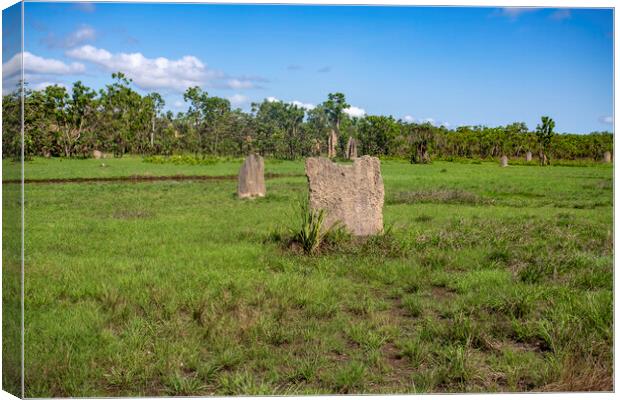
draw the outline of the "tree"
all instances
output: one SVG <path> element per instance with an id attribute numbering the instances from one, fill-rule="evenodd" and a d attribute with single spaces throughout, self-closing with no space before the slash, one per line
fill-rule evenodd
<path id="1" fill-rule="evenodd" d="M 19 82 L 15 90 L 3 96 L 2 107 L 2 153 L 4 158 L 9 157 L 16 161 L 21 160 L 22 148 L 22 139 L 21 135 L 22 119 L 21 109 L 22 93 L 21 82 Z M 32 118 L 34 109 L 25 108 L 24 120 L 28 121 L 28 117 Z M 27 134 L 28 130 L 26 128 L 24 134 Z M 37 118 L 35 116 L 35 121 L 41 117 Z"/>
<path id="2" fill-rule="evenodd" d="M 410 163 L 422 163 L 425 164 L 431 162 L 429 153 L 434 141 L 434 134 L 432 125 L 430 123 L 420 124 L 415 124 L 404 124 L 403 127 L 404 132 L 407 136 L 407 139 L 411 147 L 409 154 Z"/>
<path id="3" fill-rule="evenodd" d="M 323 103 L 322 109 L 325 111 L 327 118 L 336 134 L 337 139 L 341 138 L 340 137 L 340 125 L 342 120 L 346 115 L 343 111 L 351 106 L 346 103 L 345 95 L 342 93 L 329 93 L 327 101 Z"/>
<path id="4" fill-rule="evenodd" d="M 505 131 L 505 140 L 503 148 L 503 152 L 507 154 L 510 153 L 511 155 L 518 156 L 524 151 L 530 150 L 527 141 L 527 136 L 528 130 L 527 125 L 523 122 L 516 122 L 506 126 L 504 129 Z"/>
<path id="5" fill-rule="evenodd" d="M 280 101 L 274 101 L 264 100 L 261 104 L 253 103 L 253 109 L 256 114 L 257 126 L 258 129 L 263 151 L 268 148 L 277 155 L 283 156 L 285 158 L 292 159 L 301 154 L 305 144 L 303 143 L 305 138 L 302 134 L 304 133 L 301 127 L 305 114 L 305 110 L 298 106 Z"/>
<path id="6" fill-rule="evenodd" d="M 553 130 L 555 126 L 553 119 L 547 116 L 542 116 L 541 120 L 541 124 L 537 125 L 536 132 L 537 137 L 539 145 L 539 151 L 540 165 L 542 166 L 550 164 L 549 153 L 551 141 L 554 135 Z"/>
<path id="7" fill-rule="evenodd" d="M 345 95 L 341 93 L 328 93 L 328 100 L 324 102 L 323 107 L 329 120 L 332 124 L 337 134 L 340 134 L 340 123 L 342 119 L 344 114 L 344 109 L 350 108 L 350 105 L 346 103 Z"/>
<path id="8" fill-rule="evenodd" d="M 367 116 L 360 121 L 359 132 L 361 148 L 363 154 L 374 155 L 386 155 L 390 154 L 391 146 L 394 140 L 399 134 L 399 126 L 392 117 L 380 116 Z"/>
<path id="9" fill-rule="evenodd" d="M 329 132 L 330 124 L 327 113 L 322 103 L 307 112 L 307 118 L 305 126 L 306 126 L 309 133 L 306 137 L 314 146 L 310 153 L 320 153 L 322 142 L 323 144 Z"/>
<path id="10" fill-rule="evenodd" d="M 210 149 L 212 154 L 220 154 L 219 149 L 221 133 L 224 132 L 231 109 L 229 100 L 218 97 L 208 97 L 203 106 L 203 113 L 206 125 L 207 132 L 211 139 L 211 144 Z"/>
<path id="11" fill-rule="evenodd" d="M 85 129 L 91 128 L 91 124 L 87 119 L 93 114 L 93 100 L 95 96 L 95 92 L 85 86 L 80 81 L 76 81 L 73 86 L 71 95 L 69 95 L 64 87 L 53 85 L 46 87 L 44 93 L 44 102 L 48 115 L 52 116 L 50 128 L 53 132 L 57 133 L 57 141 L 60 145 L 64 156 L 71 157 L 76 151 L 76 146 L 80 140 Z"/>
<path id="12" fill-rule="evenodd" d="M 152 113 L 151 116 L 151 130 L 150 143 L 151 147 L 154 147 L 154 139 L 156 127 L 155 126 L 156 120 L 159 115 L 162 111 L 164 106 L 165 106 L 165 102 L 160 94 L 156 92 L 148 94 L 145 99 Z"/>
<path id="13" fill-rule="evenodd" d="M 412 163 L 427 162 L 432 158 L 467 157 L 489 158 L 503 155 L 520 156 L 526 151 L 539 152 L 541 165 L 547 165 L 550 158 L 565 159 L 601 159 L 607 151 L 613 151 L 613 134 L 609 132 L 596 132 L 586 135 L 564 133 L 555 136 L 553 119 L 544 116 L 534 132 L 529 132 L 526 125 L 520 122 L 498 127 L 478 126 L 460 126 L 454 129 L 430 124 L 409 123 L 386 116 L 349 117 L 345 111 L 349 107 L 343 93 L 329 93 L 327 100 L 311 110 L 280 101 L 265 101 L 252 104 L 252 111 L 232 110 L 228 99 L 212 96 L 198 87 L 189 87 L 184 94 L 189 109 L 175 114 L 165 108 L 164 98 L 156 92 L 143 95 L 133 89 L 132 80 L 120 72 L 112 74 L 112 83 L 96 92 L 77 81 L 70 90 L 62 86 L 54 85 L 38 90 L 31 90 L 25 81 L 23 90 L 24 114 L 24 148 L 25 160 L 35 155 L 72 157 L 88 155 L 94 149 L 113 151 L 118 156 L 125 154 L 170 154 L 188 152 L 198 155 L 243 155 L 255 150 L 263 155 L 291 159 L 319 154 L 329 131 L 337 135 L 339 154 L 344 149 L 348 139 L 354 137 L 361 153 L 409 158 Z M 2 110 L 4 123 L 2 142 L 4 157 L 20 158 L 22 145 L 21 116 L 22 85 L 3 96 Z"/>
<path id="14" fill-rule="evenodd" d="M 223 130 L 225 124 L 231 110 L 229 101 L 219 97 L 209 97 L 208 93 L 196 86 L 188 88 L 184 94 L 184 100 L 190 102 L 190 108 L 187 114 L 193 125 L 189 133 L 197 135 L 198 141 L 198 149 L 203 156 L 209 151 L 212 154 L 218 154 L 219 150 L 220 134 Z"/>
<path id="15" fill-rule="evenodd" d="M 145 104 L 142 97 L 130 87 L 132 80 L 126 77 L 122 72 L 112 73 L 113 83 L 100 91 L 100 107 L 99 118 L 100 124 L 99 128 L 103 133 L 101 139 L 103 147 L 111 147 L 117 157 L 122 157 L 127 151 L 134 152 L 143 152 L 148 146 L 148 135 L 150 131 L 152 111 Z"/>

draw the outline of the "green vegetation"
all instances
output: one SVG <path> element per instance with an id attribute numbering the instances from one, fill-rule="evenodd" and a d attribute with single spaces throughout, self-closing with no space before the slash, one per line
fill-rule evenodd
<path id="1" fill-rule="evenodd" d="M 2 184 L 2 205 L 3 209 L 2 216 L 2 389 L 18 397 L 23 397 L 21 390 L 21 373 L 22 367 L 21 358 L 21 317 L 22 313 L 21 304 L 21 210 L 19 206 L 21 202 L 21 185 L 12 185 Z M 10 176 L 19 176 L 22 164 L 9 162 L 3 165 L 2 174 L 5 179 Z"/>
<path id="2" fill-rule="evenodd" d="M 323 226 L 325 215 L 325 210 L 312 210 L 307 199 L 301 201 L 299 209 L 300 209 L 300 228 L 291 228 L 293 235 L 293 240 L 300 245 L 306 254 L 312 254 L 318 249 L 325 235 L 325 230 Z"/>
<path id="3" fill-rule="evenodd" d="M 547 116 L 543 116 L 541 119 L 541 124 L 538 125 L 536 129 L 536 134 L 538 139 L 539 145 L 539 160 L 541 167 L 550 164 L 549 155 L 551 143 L 554 135 L 553 130 L 555 126 L 555 122 Z"/>
<path id="4" fill-rule="evenodd" d="M 460 126 L 453 129 L 428 123 L 411 123 L 388 116 L 372 115 L 351 118 L 346 112 L 349 106 L 343 93 L 329 93 L 325 101 L 312 109 L 306 109 L 294 104 L 266 99 L 259 103 L 254 103 L 250 112 L 232 108 L 229 100 L 210 95 L 198 87 L 189 87 L 184 94 L 188 110 L 175 114 L 166 110 L 163 98 L 157 93 L 142 95 L 133 89 L 132 82 L 122 72 L 112 74 L 112 83 L 97 92 L 77 81 L 70 90 L 59 86 L 49 86 L 42 90 L 30 90 L 26 84 L 24 105 L 25 109 L 24 150 L 27 159 L 33 156 L 89 158 L 94 149 L 121 157 L 127 154 L 142 155 L 192 155 L 203 158 L 221 156 L 242 157 L 252 151 L 268 157 L 291 160 L 326 152 L 329 134 L 333 131 L 337 138 L 337 154 L 345 157 L 347 141 L 352 137 L 356 139 L 361 154 L 407 158 L 413 163 L 428 163 L 433 159 L 456 157 L 491 159 L 503 156 L 523 158 L 528 151 L 538 154 L 541 165 L 551 160 L 602 160 L 605 151 L 612 151 L 613 135 L 608 132 L 593 132 L 587 135 L 571 134 L 553 134 L 553 120 L 543 116 L 542 124 L 532 133 L 522 121 L 498 127 L 476 126 Z M 21 152 L 20 121 L 21 93 L 17 91 L 3 96 L 3 157 L 18 157 Z"/>
<path id="5" fill-rule="evenodd" d="M 424 166 L 396 160 L 383 160 L 382 169 L 386 191 L 385 234 L 359 241 L 340 231 L 326 236 L 320 250 L 309 256 L 281 244 L 298 210 L 293 207 L 308 185 L 303 175 L 267 179 L 267 197 L 248 201 L 237 200 L 235 180 L 42 184 L 26 184 L 26 393 L 27 397 L 242 394 L 379 393 L 612 390 L 613 301 L 612 166 L 594 163 L 589 167 L 498 167 L 496 162 L 462 163 L 439 161 Z M 232 159 L 204 165 L 144 162 L 135 157 L 98 160 L 36 159 L 26 164 L 27 178 L 123 176 L 138 174 L 236 175 L 241 161 Z M 266 160 L 266 173 L 303 173 L 302 162 Z M 4 215 L 17 215 L 18 202 L 5 203 Z M 4 184 L 5 192 L 19 186 Z"/>

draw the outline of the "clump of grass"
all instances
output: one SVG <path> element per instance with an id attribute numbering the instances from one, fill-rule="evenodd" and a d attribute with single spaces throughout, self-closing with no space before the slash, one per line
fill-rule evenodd
<path id="1" fill-rule="evenodd" d="M 423 312 L 423 305 L 420 299 L 417 295 L 407 295 L 402 300 L 402 305 L 405 310 L 409 316 L 416 318 L 421 316 Z"/>
<path id="2" fill-rule="evenodd" d="M 402 342 L 399 346 L 401 350 L 400 355 L 408 358 L 410 361 L 413 367 L 417 368 L 425 361 L 428 356 L 429 351 L 426 346 L 424 342 L 418 337 L 416 338 L 407 340 Z"/>
<path id="3" fill-rule="evenodd" d="M 525 283 L 535 284 L 542 282 L 546 278 L 548 274 L 545 266 L 537 263 L 531 263 L 533 264 L 528 264 L 518 272 L 518 276 L 521 281 Z"/>
<path id="4" fill-rule="evenodd" d="M 201 381 L 195 377 L 191 376 L 183 376 L 177 372 L 176 374 L 169 378 L 166 383 L 167 391 L 168 394 L 174 396 L 185 396 L 194 395 L 197 393 L 199 393 L 205 389 L 205 385 Z"/>
<path id="5" fill-rule="evenodd" d="M 427 222 L 430 222 L 433 218 L 432 216 L 428 215 L 421 215 L 413 219 L 417 222 L 423 223 Z"/>
<path id="6" fill-rule="evenodd" d="M 300 207 L 299 205 L 300 225 L 296 228 L 292 228 L 293 240 L 301 246 L 305 254 L 312 254 L 317 250 L 326 234 L 326 232 L 323 227 L 325 216 L 325 210 L 314 210 L 310 208 L 308 199 L 300 201 Z"/>
<path id="7" fill-rule="evenodd" d="M 447 377 L 450 381 L 463 383 L 477 378 L 478 372 L 472 362 L 471 352 L 467 347 L 460 345 L 452 347 L 447 347 L 442 353 L 447 365 Z"/>
<path id="8" fill-rule="evenodd" d="M 279 243 L 286 241 L 288 239 L 286 233 L 283 229 L 279 227 L 275 227 L 270 230 L 267 235 L 264 241 L 264 242 L 268 242 Z"/>
<path id="9" fill-rule="evenodd" d="M 286 377 L 291 382 L 295 383 L 306 382 L 310 382 L 314 380 L 317 376 L 322 363 L 321 357 L 315 356 L 313 357 L 305 358 L 300 360 L 299 364 L 296 366 L 291 374 Z"/>
<path id="10" fill-rule="evenodd" d="M 383 257 L 396 258 L 405 257 L 408 253 L 408 247 L 406 242 L 395 234 L 392 226 L 389 226 L 383 233 L 369 237 L 360 247 L 359 252 L 363 255 L 369 255 Z"/>
<path id="11" fill-rule="evenodd" d="M 346 237 L 346 232 L 341 229 L 337 229 L 333 228 L 325 229 L 324 225 L 325 215 L 325 210 L 314 210 L 310 207 L 307 199 L 300 199 L 297 212 L 299 217 L 298 224 L 287 229 L 275 228 L 269 231 L 264 241 L 266 242 L 283 243 L 288 247 L 295 247 L 299 246 L 306 255 L 316 253 L 323 242 L 329 245 L 335 246 L 341 243 Z"/>
<path id="12" fill-rule="evenodd" d="M 366 374 L 366 367 L 362 364 L 358 362 L 352 362 L 345 367 L 338 369 L 332 379 L 332 388 L 339 393 L 345 394 L 363 390 Z"/>
<path id="13" fill-rule="evenodd" d="M 265 383 L 257 379 L 254 375 L 247 371 L 238 371 L 227 374 L 222 374 L 218 381 L 218 392 L 227 395 L 266 395 L 274 392 L 274 389 Z"/>
<path id="14" fill-rule="evenodd" d="M 366 323 L 354 323 L 348 328 L 347 333 L 350 339 L 355 343 L 367 351 L 373 351 L 378 350 L 387 342 L 388 338 L 386 334 L 374 330 Z"/>
<path id="15" fill-rule="evenodd" d="M 510 260 L 510 254 L 508 250 L 504 248 L 496 248 L 498 249 L 493 249 L 488 255 L 487 257 L 489 261 L 492 261 L 506 263 Z"/>

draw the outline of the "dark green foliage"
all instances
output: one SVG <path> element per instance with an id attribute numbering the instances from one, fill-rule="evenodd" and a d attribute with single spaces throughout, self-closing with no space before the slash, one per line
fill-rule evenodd
<path id="1" fill-rule="evenodd" d="M 24 136 L 25 154 L 28 159 L 35 155 L 57 157 L 89 157 L 94 148 L 121 157 L 125 154 L 157 155 L 192 154 L 197 157 L 218 156 L 242 157 L 252 152 L 271 157 L 290 160 L 325 153 L 329 131 L 334 131 L 338 137 L 337 154 L 343 157 L 348 138 L 357 139 L 360 156 L 364 154 L 406 160 L 415 164 L 429 164 L 432 159 L 476 163 L 506 155 L 511 158 L 511 165 L 522 163 L 527 151 L 534 151 L 542 164 L 547 160 L 601 160 L 605 151 L 613 150 L 613 135 L 608 132 L 594 132 L 588 135 L 553 134 L 553 119 L 545 117 L 534 133 L 530 132 L 525 124 L 520 122 L 498 127 L 462 126 L 452 129 L 427 123 L 410 123 L 387 116 L 350 117 L 345 111 L 349 106 L 343 93 L 329 93 L 326 101 L 309 110 L 294 104 L 268 99 L 252 104 L 252 111 L 248 113 L 232 108 L 229 100 L 209 94 L 198 87 L 189 87 L 183 95 L 189 109 L 175 114 L 164 110 L 165 104 L 161 94 L 151 93 L 143 96 L 134 89 L 131 81 L 121 72 L 112 74 L 113 82 L 97 92 L 76 81 L 70 93 L 63 87 L 51 86 L 39 91 L 25 89 L 25 129 Z M 4 131 L 2 144 L 4 157 L 15 157 L 20 151 L 20 123 L 17 119 L 20 107 L 20 93 L 16 91 L 3 96 Z"/>
<path id="2" fill-rule="evenodd" d="M 377 156 L 395 154 L 396 142 L 400 132 L 398 123 L 392 117 L 378 116 L 366 116 L 361 122 L 359 128 L 359 135 L 361 143 L 361 154 L 365 154 Z"/>
<path id="3" fill-rule="evenodd" d="M 550 164 L 550 147 L 552 139 L 554 135 L 553 130 L 555 126 L 554 120 L 547 116 L 543 116 L 541 119 L 541 124 L 537 125 L 536 130 L 536 135 L 538 140 L 539 148 L 539 161 L 542 166 Z"/>

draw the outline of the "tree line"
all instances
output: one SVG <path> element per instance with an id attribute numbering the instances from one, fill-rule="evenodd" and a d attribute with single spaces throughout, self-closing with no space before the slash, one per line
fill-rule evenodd
<path id="1" fill-rule="evenodd" d="M 199 87 L 187 88 L 183 98 L 190 106 L 183 112 L 164 111 L 164 98 L 156 92 L 142 95 L 133 89 L 131 80 L 120 72 L 112 74 L 112 82 L 96 92 L 79 81 L 74 83 L 70 91 L 60 85 L 48 86 L 42 90 L 24 89 L 24 151 L 27 159 L 33 156 L 58 157 L 89 157 L 94 150 L 112 153 L 118 158 L 126 154 L 158 155 L 193 154 L 198 157 L 217 156 L 244 156 L 251 152 L 275 158 L 293 159 L 326 153 L 330 133 L 335 132 L 337 139 L 337 154 L 344 157 L 349 138 L 355 138 L 360 154 L 406 158 L 416 163 L 425 163 L 436 157 L 494 158 L 499 156 L 522 157 L 527 152 L 533 152 L 545 164 L 551 159 L 602 159 L 605 152 L 613 149 L 613 135 L 608 132 L 594 132 L 586 135 L 553 133 L 554 121 L 545 116 L 533 132 L 523 122 L 517 122 L 504 126 L 462 126 L 452 129 L 427 123 L 410 123 L 390 116 L 372 115 L 352 117 L 345 112 L 349 106 L 343 93 L 329 93 L 327 100 L 310 110 L 294 104 L 266 99 L 259 103 L 252 103 L 250 112 L 234 109 L 228 99 L 210 95 Z M 4 157 L 19 157 L 21 146 L 19 114 L 21 95 L 20 90 L 3 96 L 3 132 L 2 143 Z"/>

